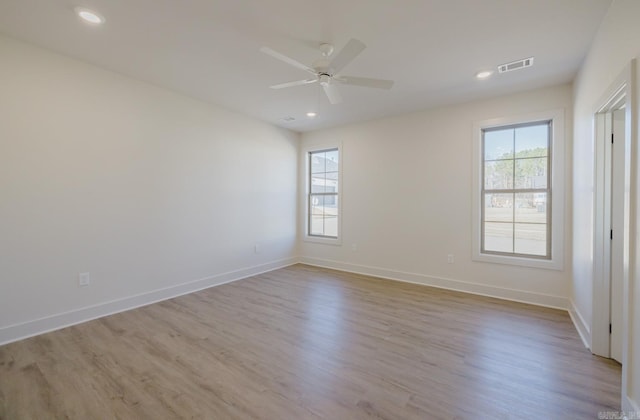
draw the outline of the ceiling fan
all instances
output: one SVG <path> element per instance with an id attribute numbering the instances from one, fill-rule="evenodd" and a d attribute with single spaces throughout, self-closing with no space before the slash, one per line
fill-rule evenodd
<path id="1" fill-rule="evenodd" d="M 260 51 L 306 72 L 313 74 L 313 78 L 274 85 L 269 88 L 278 89 L 315 83 L 319 83 L 331 104 L 337 104 L 343 101 L 336 84 L 341 84 L 383 89 L 390 89 L 394 82 L 390 80 L 385 80 L 351 76 L 343 76 L 338 73 L 352 61 L 367 47 L 360 40 L 352 39 L 331 59 L 334 49 L 333 44 L 322 43 L 319 47 L 323 57 L 313 63 L 311 67 L 305 65 L 287 56 L 267 47 L 262 47 Z"/>

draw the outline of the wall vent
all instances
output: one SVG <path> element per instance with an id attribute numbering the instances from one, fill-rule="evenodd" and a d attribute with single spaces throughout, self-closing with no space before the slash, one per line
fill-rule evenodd
<path id="1" fill-rule="evenodd" d="M 521 69 L 532 66 L 533 65 L 534 57 L 527 58 L 508 63 L 504 64 L 498 66 L 499 73 L 503 73 Z"/>

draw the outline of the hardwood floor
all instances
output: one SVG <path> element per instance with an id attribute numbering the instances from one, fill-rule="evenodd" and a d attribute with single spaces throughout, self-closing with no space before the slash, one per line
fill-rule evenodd
<path id="1" fill-rule="evenodd" d="M 593 356 L 582 344 L 566 312 L 301 265 L 297 265 L 0 347 L 0 418 L 5 419 L 156 419 L 181 418 L 232 419 L 372 419 L 498 419 L 505 418 L 550 419 L 597 418 L 599 411 L 619 410 L 621 369 L 615 362 Z"/>

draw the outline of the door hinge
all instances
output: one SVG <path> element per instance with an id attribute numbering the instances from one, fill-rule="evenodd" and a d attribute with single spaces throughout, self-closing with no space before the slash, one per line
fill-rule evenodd
<path id="1" fill-rule="evenodd" d="M 613 231 L 611 228 L 610 233 L 610 238 L 612 241 L 613 237 Z"/>
<path id="2" fill-rule="evenodd" d="M 611 335 L 612 331 L 612 325 L 610 322 L 609 327 L 609 332 Z"/>

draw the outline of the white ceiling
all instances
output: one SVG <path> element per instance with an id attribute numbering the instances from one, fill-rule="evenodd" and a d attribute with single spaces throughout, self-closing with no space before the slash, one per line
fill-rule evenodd
<path id="1" fill-rule="evenodd" d="M 419 110 L 436 106 L 568 82 L 573 79 L 612 0 L 207 0 L 0 0 L 0 32 L 100 66 L 192 96 L 297 131 L 306 131 Z M 320 42 L 332 42 L 338 51 L 350 38 L 358 38 L 369 47 L 343 70 L 342 74 L 396 80 L 391 91 L 340 85 L 344 103 L 331 106 L 317 84 L 278 90 L 268 89 L 269 85 L 307 78 L 308 74 L 259 52 L 260 47 L 267 46 L 309 65 L 320 56 L 317 46 Z M 474 77 L 475 72 L 529 56 L 535 56 L 534 67 L 478 81 Z M 85 6 L 106 16 L 106 23 L 98 28 L 81 23 L 72 11 L 75 6 Z M 305 115 L 309 110 L 318 112 L 318 117 L 309 120 Z M 292 116 L 296 120 L 287 124 L 281 118 Z"/>

